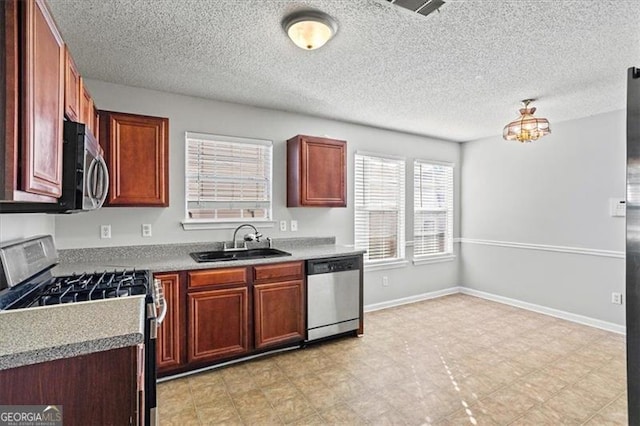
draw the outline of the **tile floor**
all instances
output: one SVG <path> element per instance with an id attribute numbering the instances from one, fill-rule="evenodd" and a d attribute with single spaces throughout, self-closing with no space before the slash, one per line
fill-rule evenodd
<path id="1" fill-rule="evenodd" d="M 465 295 L 454 295 L 366 314 L 365 335 L 360 338 L 349 337 L 267 357 L 160 384 L 158 388 L 159 415 L 163 425 L 245 424 L 250 425 L 290 424 L 507 425 L 626 425 L 626 393 L 625 342 L 622 336 L 543 315 Z"/>

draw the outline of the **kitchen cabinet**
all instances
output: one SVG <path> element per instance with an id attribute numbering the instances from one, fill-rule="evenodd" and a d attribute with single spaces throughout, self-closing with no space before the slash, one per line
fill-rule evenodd
<path id="1" fill-rule="evenodd" d="M 109 194 L 104 206 L 130 206 L 167 207 L 169 203 L 168 122 L 167 118 L 145 116 L 107 111 L 99 111 L 100 132 L 99 137 L 100 143 L 104 150 L 110 175 L 109 184 Z"/>
<path id="2" fill-rule="evenodd" d="M 55 202 L 61 194 L 62 176 L 62 159 L 64 100 L 64 83 L 65 53 L 63 40 L 43 0 L 2 1 L 3 15 L 2 25 L 4 58 L 2 62 L 4 74 L 3 124 L 1 128 L 4 138 L 4 154 L 0 160 L 2 168 L 1 200 Z"/>
<path id="3" fill-rule="evenodd" d="M 158 280 L 163 292 L 167 308 L 167 313 L 163 321 L 158 330 L 156 355 L 158 372 L 161 373 L 174 369 L 183 364 L 182 355 L 182 349 L 183 343 L 182 334 L 182 319 L 183 311 L 180 300 L 180 277 L 178 273 L 155 274 L 153 279 Z"/>
<path id="4" fill-rule="evenodd" d="M 246 276 L 246 267 L 205 271 L 189 272 L 189 288 L 198 290 L 188 292 L 187 296 L 188 304 L 188 363 L 215 361 L 245 354 L 250 350 L 249 341 L 249 300 L 248 283 L 244 280 L 226 280 L 229 278 Z"/>
<path id="5" fill-rule="evenodd" d="M 65 98 L 65 114 L 70 121 L 80 121 L 81 115 L 80 103 L 82 90 L 81 78 L 74 61 L 67 46 L 65 50 Z"/>
<path id="6" fill-rule="evenodd" d="M 346 141 L 303 135 L 297 135 L 287 141 L 287 207 L 346 207 L 346 182 L 347 178 L 346 155 Z"/>
<path id="7" fill-rule="evenodd" d="M 291 262 L 281 264 L 258 266 L 253 267 L 255 280 L 253 288 L 255 349 L 260 349 L 292 342 L 303 341 L 305 337 L 305 309 L 303 270 L 303 262 Z"/>
<path id="8" fill-rule="evenodd" d="M 83 79 L 81 79 L 80 90 L 80 117 L 79 122 L 84 123 L 90 131 L 92 135 L 96 135 L 98 130 L 95 127 L 95 106 L 94 101 L 87 88 L 85 84 Z"/>
<path id="9" fill-rule="evenodd" d="M 144 359 L 142 346 L 132 346 L 9 369 L 0 371 L 0 399 L 3 405 L 61 405 L 64 425 L 87 425 L 92 424 L 115 425 L 143 424 L 143 386 L 143 373 Z"/>

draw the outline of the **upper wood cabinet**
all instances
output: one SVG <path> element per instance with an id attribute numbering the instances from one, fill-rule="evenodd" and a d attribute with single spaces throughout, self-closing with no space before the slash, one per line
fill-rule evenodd
<path id="1" fill-rule="evenodd" d="M 287 207 L 346 207 L 346 182 L 347 178 L 346 157 L 346 141 L 303 135 L 298 135 L 287 141 Z"/>
<path id="2" fill-rule="evenodd" d="M 89 129 L 93 135 L 96 135 L 98 131 L 94 124 L 96 123 L 95 116 L 95 108 L 94 101 L 89 92 L 85 84 L 83 79 L 81 77 L 80 92 L 80 113 L 79 122 L 84 123 Z"/>
<path id="3" fill-rule="evenodd" d="M 65 114 L 69 120 L 79 122 L 81 117 L 81 111 L 80 107 L 81 99 L 81 93 L 82 87 L 81 78 L 74 61 L 67 46 L 65 50 L 65 95 L 64 99 L 65 105 Z"/>
<path id="4" fill-rule="evenodd" d="M 169 205 L 168 132 L 169 123 L 167 118 L 145 116 L 106 111 L 99 111 L 99 118 L 100 130 L 99 141 L 104 150 L 110 175 L 109 184 L 109 194 L 104 206 L 150 206 L 165 207 Z"/>
<path id="5" fill-rule="evenodd" d="M 22 36 L 22 85 L 21 89 L 22 137 L 22 181 L 19 189 L 26 192 L 38 194 L 56 199 L 61 195 L 64 98 L 64 85 L 65 51 L 63 41 L 48 10 L 44 0 L 31 0 L 18 3 L 22 8 L 22 21 L 24 28 Z"/>

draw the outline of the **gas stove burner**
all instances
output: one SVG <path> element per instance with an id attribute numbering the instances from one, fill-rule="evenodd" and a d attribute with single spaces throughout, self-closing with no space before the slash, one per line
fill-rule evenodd
<path id="1" fill-rule="evenodd" d="M 50 278 L 47 282 L 39 283 L 37 291 L 33 291 L 28 298 L 23 298 L 19 301 L 12 303 L 10 309 L 29 307 L 46 306 L 79 302 L 108 299 L 150 294 L 150 279 L 147 271 L 125 270 L 106 271 Z"/>

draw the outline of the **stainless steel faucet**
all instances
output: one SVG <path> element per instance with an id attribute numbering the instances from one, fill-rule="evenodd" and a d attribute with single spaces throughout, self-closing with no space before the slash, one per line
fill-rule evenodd
<path id="1" fill-rule="evenodd" d="M 248 248 L 246 244 L 247 241 L 255 241 L 260 242 L 260 238 L 263 236 L 253 225 L 249 224 L 242 224 L 236 228 L 233 235 L 233 248 L 228 248 L 225 241 L 223 244 L 223 250 L 247 250 Z M 242 227 L 249 227 L 253 229 L 255 233 L 248 233 L 244 235 L 243 240 L 243 247 L 238 247 L 236 239 L 237 233 Z"/>

